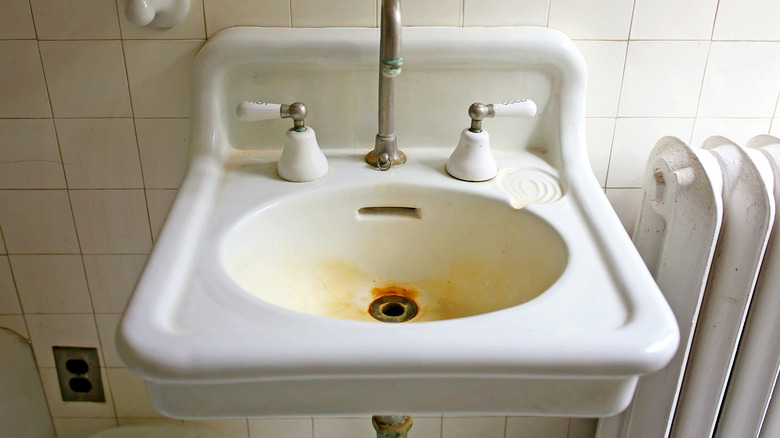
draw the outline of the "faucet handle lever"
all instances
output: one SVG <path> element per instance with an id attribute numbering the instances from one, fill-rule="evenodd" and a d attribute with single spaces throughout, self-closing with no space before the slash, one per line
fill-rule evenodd
<path id="1" fill-rule="evenodd" d="M 289 105 L 283 104 L 278 104 L 256 101 L 244 101 L 239 104 L 236 109 L 236 114 L 239 119 L 243 121 L 253 121 L 270 120 L 278 118 L 292 118 L 294 121 L 294 130 L 301 131 L 305 129 L 304 120 L 307 114 L 306 106 L 299 101 Z"/>
<path id="2" fill-rule="evenodd" d="M 512 101 L 493 104 L 474 103 L 469 108 L 468 113 L 472 121 L 470 130 L 473 132 L 480 132 L 483 118 L 505 117 L 529 118 L 536 115 L 537 109 L 536 103 L 529 99 L 521 99 Z"/>

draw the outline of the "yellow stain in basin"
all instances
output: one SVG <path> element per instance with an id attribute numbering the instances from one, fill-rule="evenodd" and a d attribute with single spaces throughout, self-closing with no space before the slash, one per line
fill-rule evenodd
<path id="1" fill-rule="evenodd" d="M 314 270 L 325 293 L 300 290 L 301 296 L 307 296 L 306 300 L 293 308 L 302 312 L 345 319 L 375 321 L 368 311 L 370 303 L 378 297 L 388 295 L 400 295 L 412 299 L 418 306 L 418 313 L 410 322 L 443 320 L 476 315 L 519 305 L 537 296 L 554 282 L 559 273 L 543 266 L 525 266 L 525 274 L 516 270 L 509 271 L 482 263 L 475 257 L 466 256 L 453 261 L 449 267 L 428 278 L 411 281 L 402 281 L 377 277 L 344 260 L 324 259 L 317 263 Z"/>

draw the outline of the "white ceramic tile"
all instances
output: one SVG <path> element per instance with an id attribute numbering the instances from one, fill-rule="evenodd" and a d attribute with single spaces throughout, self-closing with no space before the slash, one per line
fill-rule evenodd
<path id="1" fill-rule="evenodd" d="M 0 315 L 0 327 L 2 327 L 13 331 L 19 335 L 23 337 L 29 337 L 24 317 L 21 315 Z"/>
<path id="2" fill-rule="evenodd" d="M 83 254 L 147 254 L 151 247 L 151 238 L 144 191 L 140 190 L 76 190 L 70 192 L 74 216 Z"/>
<path id="3" fill-rule="evenodd" d="M 627 42 L 597 41 L 576 41 L 575 43 L 585 59 L 588 71 L 588 80 L 586 106 L 586 117 L 613 117 L 617 115 L 618 103 L 626 56 Z"/>
<path id="4" fill-rule="evenodd" d="M 116 0 L 119 12 L 119 21 L 121 28 L 123 39 L 201 39 L 205 38 L 205 28 L 203 12 L 203 2 L 195 0 L 190 2 L 190 6 L 187 14 L 181 22 L 170 28 L 166 29 L 143 27 L 132 24 L 127 20 L 124 12 L 128 0 Z"/>
<path id="5" fill-rule="evenodd" d="M 96 313 L 122 313 L 140 273 L 147 259 L 147 255 L 84 255 L 83 259 L 94 309 Z"/>
<path id="6" fill-rule="evenodd" d="M 633 4 L 633 0 L 551 0 L 550 9 L 549 26 L 565 33 L 573 39 L 590 39 L 623 40 L 628 39 Z"/>
<path id="7" fill-rule="evenodd" d="M 632 188 L 641 187 L 647 158 L 658 140 L 667 135 L 678 137 L 685 142 L 689 142 L 693 126 L 693 119 L 686 118 L 672 119 L 659 118 L 655 119 L 629 118 L 624 119 L 619 118 L 616 123 L 606 189 L 615 188 Z"/>
<path id="8" fill-rule="evenodd" d="M 771 121 L 771 119 L 713 119 L 697 118 L 694 124 L 691 146 L 700 147 L 708 137 L 716 135 L 726 137 L 738 144 L 745 146 L 749 141 L 753 137 L 760 134 L 768 134 Z"/>
<path id="9" fill-rule="evenodd" d="M 336 2 L 330 2 L 319 0 L 290 0 L 291 4 L 292 27 L 301 27 L 376 27 L 377 7 L 375 2 L 371 0 L 343 0 Z"/>
<path id="10" fill-rule="evenodd" d="M 410 432 L 410 436 L 415 437 L 426 437 L 437 438 L 441 437 L 442 417 L 427 417 L 413 416 L 413 424 Z"/>
<path id="11" fill-rule="evenodd" d="M 35 29 L 33 25 L 32 17 L 28 0 L 5 0 L 3 3 L 3 14 L 0 14 L 0 39 L 36 39 Z"/>
<path id="12" fill-rule="evenodd" d="M 77 255 L 11 255 L 10 261 L 23 309 L 26 314 L 33 313 L 89 313 L 93 311 L 85 276 L 81 256 Z"/>
<path id="13" fill-rule="evenodd" d="M 709 43 L 705 42 L 672 41 L 668 42 L 648 41 L 631 41 L 629 45 L 618 114 L 622 117 L 695 117 L 701 84 L 706 62 Z"/>
<path id="14" fill-rule="evenodd" d="M 540 437 L 551 438 L 567 438 L 569 425 L 569 418 L 545 417 L 515 417 L 511 416 L 507 418 L 505 438 L 536 438 Z"/>
<path id="15" fill-rule="evenodd" d="M 586 118 L 586 139 L 591 167 L 599 183 L 603 188 L 606 184 L 606 179 L 610 156 L 615 124 L 615 118 Z"/>
<path id="16" fill-rule="evenodd" d="M 33 349 L 36 358 L 36 362 L 39 367 L 55 367 L 52 350 L 52 346 L 67 346 L 97 348 L 100 352 L 100 344 L 93 314 L 26 314 L 26 318 Z"/>
<path id="17" fill-rule="evenodd" d="M 55 117 L 132 117 L 121 43 L 117 41 L 40 41 L 41 56 L 52 102 L 52 107 Z"/>
<path id="18" fill-rule="evenodd" d="M 720 40 L 780 40 L 780 27 L 777 20 L 780 15 L 780 2 L 773 0 L 720 0 L 714 30 L 713 39 Z"/>
<path id="19" fill-rule="evenodd" d="M 0 41 L 0 63 L 3 67 L 0 71 L 0 118 L 41 118 L 52 117 L 38 48 L 36 41 Z"/>
<path id="20" fill-rule="evenodd" d="M 112 418 L 52 418 L 57 436 L 57 438 L 85 438 L 104 430 L 117 427 L 116 419 Z"/>
<path id="21" fill-rule="evenodd" d="M 163 225 L 168 212 L 173 202 L 177 192 L 176 190 L 147 190 L 147 199 L 149 210 L 149 214 L 154 238 L 156 239 Z"/>
<path id="22" fill-rule="evenodd" d="M 195 56 L 202 45 L 204 41 L 176 40 L 168 41 L 124 41 L 124 45 L 128 77 L 132 94 L 134 113 L 136 117 L 190 117 L 190 70 Z"/>
<path id="23" fill-rule="evenodd" d="M 116 349 L 115 338 L 116 330 L 122 314 L 95 314 L 95 318 L 103 356 L 103 365 L 106 367 L 123 367 L 126 365 L 121 360 Z"/>
<path id="24" fill-rule="evenodd" d="M 109 119 L 57 119 L 55 123 L 69 188 L 73 189 L 94 188 L 143 188 L 143 181 L 133 121 L 129 118 L 113 118 Z"/>
<path id="25" fill-rule="evenodd" d="M 780 85 L 780 42 L 712 42 L 700 100 L 698 117 L 751 117 L 755 118 L 770 117 L 774 114 Z"/>
<path id="26" fill-rule="evenodd" d="M 292 438 L 313 438 L 313 420 L 310 418 L 272 418 L 256 419 L 250 418 L 248 421 L 250 438 L 275 438 L 279 437 Z"/>
<path id="27" fill-rule="evenodd" d="M 369 416 L 364 418 L 313 418 L 313 438 L 361 438 L 377 436 Z"/>
<path id="28" fill-rule="evenodd" d="M 22 312 L 10 267 L 8 257 L 6 256 L 0 256 L 0 314 L 8 315 L 11 314 L 21 314 Z"/>
<path id="29" fill-rule="evenodd" d="M 0 190 L 0 223 L 8 253 L 15 254 L 29 254 L 52 253 L 79 254 L 79 247 L 66 190 Z"/>
<path id="30" fill-rule="evenodd" d="M 719 0 L 636 0 L 633 15 L 630 39 L 672 40 L 709 40 L 712 34 L 713 24 Z"/>
<path id="31" fill-rule="evenodd" d="M 592 438 L 595 436 L 598 423 L 598 419 L 592 418 L 571 418 L 570 420 L 569 433 L 568 438 Z"/>
<path id="32" fill-rule="evenodd" d="M 503 438 L 505 434 L 506 417 L 445 417 L 442 424 L 442 438 L 469 438 L 473 437 L 488 438 Z"/>
<path id="33" fill-rule="evenodd" d="M 37 32 L 39 39 L 116 39 L 120 37 L 116 6 L 112 2 L 104 0 L 30 0 Z"/>
<path id="34" fill-rule="evenodd" d="M 52 121 L 47 119 L 6 119 L 0 121 L 0 188 L 18 189 L 49 188 L 66 188 L 65 180 L 60 159 L 60 155 Z"/>
<path id="35" fill-rule="evenodd" d="M 460 26 L 462 21 L 461 17 L 463 8 L 462 5 L 462 0 L 440 0 L 436 1 L 424 0 L 404 0 L 402 3 L 402 22 L 403 26 Z M 377 10 L 382 9 L 378 5 Z"/>
<path id="36" fill-rule="evenodd" d="M 215 33 L 226 28 L 238 26 L 257 26 L 290 27 L 290 0 L 266 0 L 262 1 L 248 0 L 204 0 L 205 7 L 206 23 L 208 38 Z"/>
<path id="37" fill-rule="evenodd" d="M 525 25 L 546 26 L 549 0 L 517 0 L 513 1 L 495 0 L 464 0 L 464 26 L 508 26 Z"/>
<path id="38" fill-rule="evenodd" d="M 157 189 L 178 189 L 181 183 L 187 166 L 189 145 L 190 128 L 189 119 L 136 119 L 136 127 L 145 183 L 146 188 Z"/>
<path id="39" fill-rule="evenodd" d="M 247 419 L 221 419 L 217 420 L 184 421 L 185 424 L 197 426 L 214 431 L 220 438 L 249 438 Z M 276 435 L 279 437 L 283 437 L 287 438 L 287 435 Z"/>
<path id="40" fill-rule="evenodd" d="M 111 385 L 117 417 L 141 417 L 145 418 L 162 417 L 162 415 L 156 411 L 149 400 L 144 384 L 141 378 L 124 368 L 108 368 L 107 373 Z"/>
<path id="41" fill-rule="evenodd" d="M 629 236 L 632 235 L 635 224 L 641 205 L 643 193 L 643 189 L 606 189 L 606 195 Z"/>
<path id="42" fill-rule="evenodd" d="M 56 370 L 53 366 L 39 369 L 44 390 L 52 417 L 57 418 L 70 418 L 74 417 L 83 418 L 105 418 L 112 419 L 115 417 L 110 388 L 106 375 L 106 369 L 101 368 L 101 374 L 106 401 L 104 402 L 68 402 L 62 401 Z"/>

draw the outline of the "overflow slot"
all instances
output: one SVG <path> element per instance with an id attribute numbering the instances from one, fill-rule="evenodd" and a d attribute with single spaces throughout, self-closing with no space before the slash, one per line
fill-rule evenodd
<path id="1" fill-rule="evenodd" d="M 420 208 L 413 207 L 393 206 L 373 206 L 371 207 L 362 207 L 357 212 L 358 217 L 367 219 L 374 218 L 397 218 L 418 219 L 422 219 L 422 212 Z"/>

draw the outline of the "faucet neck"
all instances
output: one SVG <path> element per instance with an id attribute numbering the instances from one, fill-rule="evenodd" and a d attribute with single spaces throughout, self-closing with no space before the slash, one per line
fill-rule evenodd
<path id="1" fill-rule="evenodd" d="M 379 61 L 378 131 L 374 149 L 365 157 L 368 163 L 382 170 L 387 170 L 393 165 L 403 164 L 406 160 L 405 155 L 398 150 L 394 124 L 394 87 L 395 77 L 400 74 L 403 61 L 401 54 L 401 19 L 400 0 L 383 0 L 381 10 L 381 28 Z"/>
<path id="2" fill-rule="evenodd" d="M 395 65 L 403 62 L 401 54 L 401 7 L 400 0 L 383 0 L 381 7 L 381 16 L 380 57 L 380 63 L 385 64 Z M 400 72 L 400 64 L 399 66 L 399 74 Z"/>

